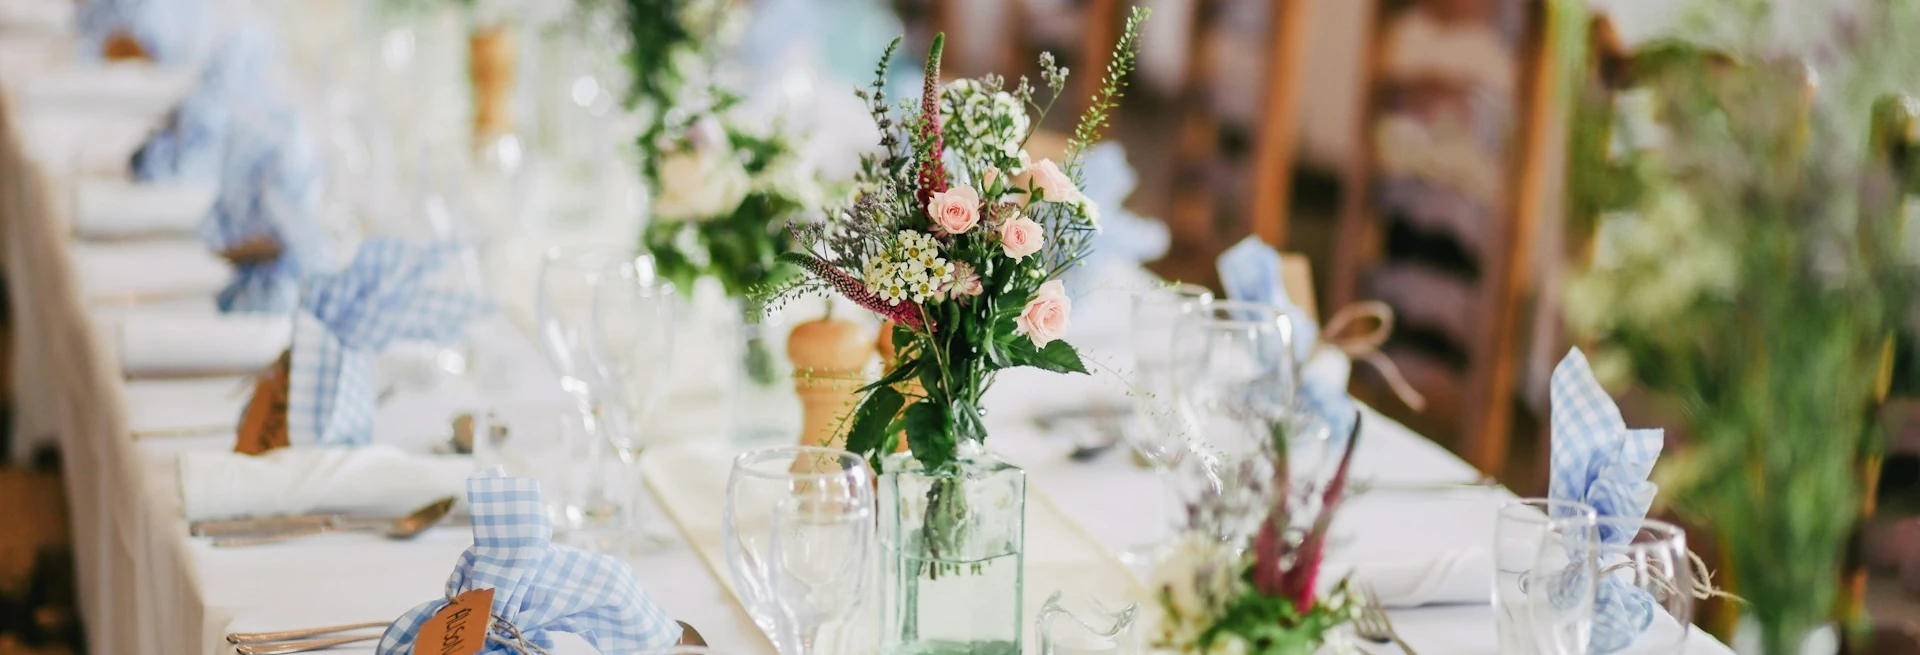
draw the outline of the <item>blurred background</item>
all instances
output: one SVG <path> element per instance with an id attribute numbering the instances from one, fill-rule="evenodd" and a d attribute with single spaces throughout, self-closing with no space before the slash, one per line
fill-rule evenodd
<path id="1" fill-rule="evenodd" d="M 871 63 L 893 33 L 907 34 L 906 53 L 923 52 L 932 33 L 947 32 L 947 76 L 1038 74 L 1036 55 L 1049 50 L 1075 73 L 1065 103 L 1089 96 L 1129 4 L 1152 7 L 1138 67 L 1114 131 L 1138 177 L 1125 206 L 1133 215 L 1165 223 L 1167 246 L 1147 267 L 1166 277 L 1218 287 L 1215 259 L 1229 246 L 1253 234 L 1308 263 L 1313 305 L 1322 318 L 1360 299 L 1383 300 L 1399 319 L 1383 351 L 1427 402 L 1423 412 L 1406 407 L 1370 367 L 1355 368 L 1354 395 L 1456 452 L 1521 495 L 1541 495 L 1546 486 L 1547 382 L 1553 364 L 1576 342 L 1564 324 L 1561 288 L 1594 236 L 1567 226 L 1567 105 L 1549 62 L 1557 51 L 1544 0 L 737 0 L 755 7 L 740 57 L 774 62 L 795 47 L 811 48 L 826 72 L 786 79 L 775 88 L 798 97 L 837 96 L 871 76 Z M 364 9 L 352 25 L 310 24 L 311 44 L 288 44 L 294 64 L 325 72 L 344 89 L 371 78 L 376 94 L 321 93 L 330 146 L 374 162 L 348 171 L 365 185 L 394 174 L 437 180 L 433 153 L 464 147 L 471 108 L 458 84 L 417 86 L 414 79 L 465 82 L 467 14 L 449 10 L 425 19 Z M 0 453 L 13 453 L 0 479 L 0 652 L 72 652 L 79 647 L 56 451 L 10 429 Z M 579 171 L 501 177 L 500 188 L 583 197 L 587 205 L 631 203 L 620 183 L 596 184 L 592 194 L 570 192 L 582 177 L 635 175 L 594 168 L 595 152 L 607 148 L 582 121 L 615 121 L 605 85 L 596 85 L 591 30 L 585 48 L 557 47 L 580 36 L 509 22 L 526 33 L 527 70 L 514 80 L 520 142 L 490 142 L 484 161 L 508 173 L 534 159 L 588 163 Z M 1895 633 L 1920 626 L 1920 406 L 1896 394 L 1886 405 L 1888 454 L 1875 485 L 1880 507 L 1861 536 L 1870 613 Z M 1586 0 L 1627 46 L 1676 30 L 1677 0 Z M 1630 394 L 1621 399 L 1629 425 L 1667 425 L 1660 402 Z M 369 126 L 370 106 L 417 102 L 412 124 Z M 397 153 L 368 147 L 372 129 L 411 134 Z M 0 367 L 12 368 L 5 316 L 32 310 L 0 302 Z M 275 5 L 376 5 L 371 0 L 259 0 Z M 1066 105 L 1045 127 L 1067 133 L 1079 107 Z M 14 381 L 31 377 L 0 374 L 0 406 L 10 406 Z M 893 74 L 913 84 L 917 61 L 901 61 Z M 0 78 L 26 64 L 0 61 Z M 815 129 L 839 130 L 828 112 Z M 1688 436 L 1669 426 L 1670 445 Z"/>

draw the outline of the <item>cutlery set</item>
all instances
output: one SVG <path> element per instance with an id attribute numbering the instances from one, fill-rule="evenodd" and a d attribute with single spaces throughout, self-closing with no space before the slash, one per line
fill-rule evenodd
<path id="1" fill-rule="evenodd" d="M 370 622 L 272 632 L 232 633 L 226 635 L 227 641 L 235 646 L 235 651 L 240 655 L 279 655 L 325 649 L 347 644 L 380 639 L 382 632 L 342 636 L 330 636 L 345 632 L 352 632 L 378 628 L 384 630 L 390 623 L 383 621 Z"/>
<path id="2" fill-rule="evenodd" d="M 190 524 L 190 535 L 197 537 L 212 537 L 212 546 L 225 548 L 270 544 L 336 532 L 380 532 L 393 539 L 400 540 L 410 539 L 443 522 L 453 510 L 457 498 L 449 496 L 434 501 L 398 518 L 389 519 L 361 518 L 338 514 L 320 514 L 250 519 L 197 521 Z"/>

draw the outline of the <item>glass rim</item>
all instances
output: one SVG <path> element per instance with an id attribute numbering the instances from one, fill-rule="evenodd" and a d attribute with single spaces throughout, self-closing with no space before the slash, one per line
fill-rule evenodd
<path id="1" fill-rule="evenodd" d="M 1586 519 L 1590 521 L 1599 519 L 1597 510 L 1585 502 L 1541 497 L 1523 497 L 1504 500 L 1500 505 L 1496 513 L 1496 518 L 1505 518 L 1509 510 L 1521 507 L 1526 507 L 1546 510 L 1545 521 L 1552 521 Z M 1556 507 L 1575 510 L 1579 514 L 1567 516 L 1553 516 L 1551 509 Z"/>
<path id="2" fill-rule="evenodd" d="M 1202 299 L 1209 302 L 1216 299 L 1216 294 L 1209 288 L 1198 284 L 1176 281 L 1152 286 L 1138 291 L 1133 294 L 1137 297 L 1151 297 L 1160 296 L 1179 299 L 1185 302 L 1191 302 Z"/>
<path id="3" fill-rule="evenodd" d="M 543 264 L 550 266 L 559 265 L 570 269 L 600 271 L 633 266 L 636 261 L 643 259 L 651 263 L 653 259 L 649 253 L 632 253 L 622 248 L 596 245 L 555 245 L 547 248 L 542 255 Z"/>
<path id="4" fill-rule="evenodd" d="M 789 480 L 814 481 L 832 478 L 846 478 L 851 474 L 858 477 L 871 478 L 866 460 L 851 452 L 842 449 L 819 446 L 793 445 L 762 446 L 742 452 L 733 459 L 731 469 L 738 474 L 766 480 Z M 855 465 L 835 472 L 796 473 L 786 469 L 777 474 L 754 469 L 751 464 L 778 454 L 790 461 L 804 455 L 822 455 L 850 461 Z"/>
<path id="5" fill-rule="evenodd" d="M 1182 317 L 1183 321 L 1210 328 L 1272 327 L 1291 330 L 1291 321 L 1284 309 L 1272 303 L 1214 298 L 1209 300 L 1188 302 L 1189 309 Z M 1219 313 L 1244 311 L 1259 312 L 1259 317 L 1250 319 L 1231 316 L 1220 316 Z"/>
<path id="6" fill-rule="evenodd" d="M 1632 528 L 1635 535 L 1645 532 L 1651 532 L 1661 535 L 1659 540 L 1665 542 L 1673 542 L 1683 546 L 1686 544 L 1686 531 L 1678 525 L 1660 519 L 1650 518 L 1635 518 L 1616 516 L 1602 516 L 1595 519 L 1595 525 L 1625 529 Z M 1619 549 L 1630 549 L 1645 543 L 1630 540 L 1626 543 L 1601 545 Z"/>

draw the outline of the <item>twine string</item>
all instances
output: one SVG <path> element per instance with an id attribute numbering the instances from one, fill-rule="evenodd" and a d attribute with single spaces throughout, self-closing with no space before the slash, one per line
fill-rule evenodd
<path id="1" fill-rule="evenodd" d="M 1395 396 L 1410 408 L 1420 412 L 1425 406 L 1425 398 L 1410 384 L 1397 366 L 1381 349 L 1391 335 L 1395 320 L 1392 308 L 1382 301 L 1360 301 L 1342 308 L 1330 317 L 1320 335 L 1317 345 L 1331 347 L 1353 360 L 1367 363 L 1380 373 Z"/>

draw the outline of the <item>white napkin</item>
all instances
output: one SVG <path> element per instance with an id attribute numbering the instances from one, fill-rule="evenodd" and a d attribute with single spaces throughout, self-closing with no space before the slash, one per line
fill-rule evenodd
<path id="1" fill-rule="evenodd" d="M 161 234 L 190 235 L 212 206 L 218 191 L 215 184 L 170 183 L 166 184 L 139 184 L 128 181 L 92 179 L 80 182 L 77 190 L 73 224 L 74 233 L 79 237 L 93 239 L 112 239 Z"/>
<path id="2" fill-rule="evenodd" d="M 135 438 L 223 434 L 232 434 L 252 389 L 252 376 L 224 376 L 188 379 L 135 380 L 126 382 L 124 389 L 129 430 Z"/>
<path id="3" fill-rule="evenodd" d="M 89 301 L 140 301 L 188 296 L 214 297 L 232 278 L 232 268 L 227 262 L 211 252 L 198 240 L 173 240 L 118 242 L 74 242 L 69 248 L 83 298 Z"/>
<path id="4" fill-rule="evenodd" d="M 474 468 L 470 457 L 409 455 L 392 446 L 374 445 L 356 448 L 281 449 L 258 457 L 228 452 L 196 451 L 181 454 L 179 461 L 183 511 L 188 521 L 328 512 L 398 516 L 445 496 L 464 497 L 465 481 Z"/>
<path id="5" fill-rule="evenodd" d="M 170 68 L 144 62 L 76 63 L 72 65 L 45 72 L 27 81 L 21 93 L 22 99 L 31 106 L 63 109 L 77 107 L 107 107 L 115 111 L 155 116 L 163 115 L 182 99 L 193 86 L 198 76 L 186 67 Z"/>
<path id="6" fill-rule="evenodd" d="M 1330 570 L 1323 573 L 1323 584 L 1330 586 L 1345 576 L 1354 590 L 1363 591 L 1370 589 L 1377 594 L 1382 605 L 1389 608 L 1404 608 L 1444 604 L 1484 604 L 1490 602 L 1493 572 L 1490 556 L 1485 548 L 1471 548 L 1447 552 L 1435 557 L 1358 563 L 1346 571 Z"/>
<path id="7" fill-rule="evenodd" d="M 261 370 L 287 349 L 291 337 L 292 323 L 290 316 L 265 314 L 211 314 L 135 311 L 121 319 L 119 334 L 120 359 L 125 377 L 169 377 L 245 373 Z"/>

